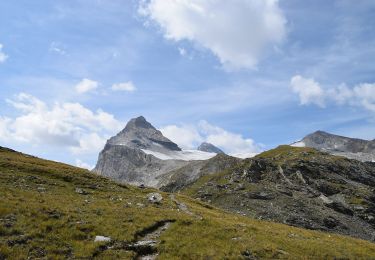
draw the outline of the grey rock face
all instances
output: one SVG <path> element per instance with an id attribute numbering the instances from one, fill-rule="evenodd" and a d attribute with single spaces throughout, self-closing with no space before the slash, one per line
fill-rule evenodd
<path id="1" fill-rule="evenodd" d="M 189 162 L 174 160 L 161 160 L 151 155 L 146 154 L 142 150 L 135 148 L 131 148 L 124 145 L 119 145 L 107 144 L 101 152 L 96 166 L 94 172 L 112 179 L 135 185 L 144 185 L 152 187 L 158 187 L 159 182 L 158 177 L 165 173 L 180 168 Z"/>
<path id="2" fill-rule="evenodd" d="M 135 118 L 130 120 L 124 129 L 119 133 L 113 137 L 108 140 L 108 144 L 115 145 L 121 145 L 129 147 L 129 148 L 144 149 L 150 150 L 158 152 L 173 151 L 181 151 L 177 144 L 174 143 L 167 138 L 163 136 L 161 132 L 155 128 L 142 116 Z"/>
<path id="3" fill-rule="evenodd" d="M 321 131 L 316 132 L 311 134 L 302 139 L 302 141 L 305 145 L 305 146 L 314 148 L 331 153 L 332 154 L 346 157 L 352 159 L 363 161 L 375 161 L 375 141 L 373 140 L 371 141 L 353 138 L 351 138 L 335 135 Z"/>
<path id="4" fill-rule="evenodd" d="M 200 151 L 208 152 L 213 153 L 220 154 L 224 154 L 224 152 L 223 151 L 212 144 L 211 143 L 203 142 L 197 149 Z"/>

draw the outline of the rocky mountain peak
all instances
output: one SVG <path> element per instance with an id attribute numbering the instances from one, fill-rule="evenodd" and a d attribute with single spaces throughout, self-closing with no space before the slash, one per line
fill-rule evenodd
<path id="1" fill-rule="evenodd" d="M 152 129 L 156 130 L 152 125 L 152 124 L 147 121 L 143 116 L 139 116 L 139 117 L 131 119 L 127 124 L 124 130 L 125 130 L 129 131 L 130 129 L 143 128 L 148 129 Z"/>
<path id="2" fill-rule="evenodd" d="M 123 130 L 115 136 L 108 140 L 108 143 L 114 145 L 122 145 L 131 148 L 143 149 L 150 150 L 158 152 L 171 151 L 181 151 L 177 144 L 176 144 L 167 138 L 158 130 L 142 116 L 131 119 Z"/>
<path id="3" fill-rule="evenodd" d="M 322 131 L 317 131 L 313 133 L 306 136 L 299 144 L 303 144 L 303 146 L 311 147 L 337 155 L 345 156 L 346 157 L 363 161 L 371 161 L 375 160 L 375 143 L 372 141 L 346 137 L 332 134 Z"/>
<path id="4" fill-rule="evenodd" d="M 220 149 L 212 144 L 210 143 L 204 142 L 197 148 L 199 151 L 210 152 L 208 153 L 224 154 L 224 152 Z"/>

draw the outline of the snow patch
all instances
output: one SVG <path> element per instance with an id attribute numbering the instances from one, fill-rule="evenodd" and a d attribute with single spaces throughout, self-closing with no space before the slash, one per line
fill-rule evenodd
<path id="1" fill-rule="evenodd" d="M 242 159 L 251 158 L 255 157 L 255 156 L 260 153 L 235 153 L 233 154 L 229 154 L 230 156 L 235 157 Z"/>
<path id="2" fill-rule="evenodd" d="M 211 153 L 195 150 L 194 150 L 172 151 L 167 153 L 162 153 L 144 149 L 141 150 L 146 153 L 154 156 L 162 160 L 182 160 L 186 161 L 199 160 L 207 160 L 217 155 L 216 153 Z"/>
<path id="3" fill-rule="evenodd" d="M 301 141 L 297 141 L 299 142 L 295 142 L 290 145 L 290 146 L 297 147 L 306 147 L 306 144 L 303 142 Z"/>
<path id="4" fill-rule="evenodd" d="M 164 160 L 181 160 L 185 161 L 202 160 L 207 160 L 212 158 L 216 156 L 218 154 L 196 150 L 171 151 L 166 153 L 164 153 L 143 149 L 141 150 L 146 153 L 154 156 L 159 159 Z M 251 158 L 257 155 L 259 153 L 237 153 L 228 155 L 242 159 Z"/>

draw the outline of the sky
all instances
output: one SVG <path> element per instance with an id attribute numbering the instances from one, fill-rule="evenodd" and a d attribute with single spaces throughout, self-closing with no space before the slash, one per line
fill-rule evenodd
<path id="1" fill-rule="evenodd" d="M 121 130 L 129 119 L 142 115 L 169 138 L 185 149 L 193 149 L 204 141 L 211 142 L 231 154 L 249 154 L 296 141 L 317 130 L 323 130 L 336 134 L 372 140 L 375 136 L 375 0 L 304 0 L 120 0 L 18 0 L 0 1 L 0 145 L 45 158 L 88 168 L 93 167 L 107 139 Z"/>

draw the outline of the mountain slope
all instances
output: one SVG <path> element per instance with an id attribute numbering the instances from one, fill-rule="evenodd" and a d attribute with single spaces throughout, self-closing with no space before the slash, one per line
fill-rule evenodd
<path id="1" fill-rule="evenodd" d="M 215 153 L 193 150 L 183 151 L 174 143 L 162 135 L 162 133 L 154 127 L 142 116 L 137 118 L 131 119 L 123 130 L 115 136 L 108 140 L 103 150 L 100 152 L 97 164 L 93 171 L 99 174 L 121 182 L 137 185 L 143 184 L 150 187 L 158 187 L 168 184 L 169 176 L 167 173 L 177 170 L 190 164 L 195 165 L 198 161 L 210 159 L 216 155 Z M 200 176 L 190 175 L 189 180 L 194 180 Z"/>
<path id="2" fill-rule="evenodd" d="M 103 176 L 119 181 L 136 185 L 144 184 L 151 187 L 158 187 L 160 182 L 159 177 L 167 172 L 180 168 L 187 164 L 187 161 L 177 160 L 162 160 L 150 154 L 147 154 L 141 150 L 122 145 L 115 145 L 107 143 L 104 148 L 100 153 L 96 167 L 93 171 Z"/>
<path id="3" fill-rule="evenodd" d="M 375 140 L 370 141 L 354 138 L 350 138 L 342 136 L 335 135 L 325 132 L 321 131 L 317 131 L 304 137 L 301 141 L 294 144 L 294 146 L 309 147 L 315 148 L 324 151 L 328 152 L 332 154 L 346 157 L 352 159 L 363 161 L 375 161 Z"/>
<path id="4" fill-rule="evenodd" d="M 223 154 L 219 154 L 214 157 L 210 159 L 202 161 L 195 161 L 175 170 L 169 172 L 163 175 L 164 181 L 161 183 L 160 188 L 161 190 L 169 192 L 174 192 L 179 190 L 192 183 L 202 176 L 214 174 L 231 168 L 239 164 L 242 160 L 238 158 L 233 157 Z"/>
<path id="5" fill-rule="evenodd" d="M 85 170 L 59 163 L 43 160 L 0 147 L 0 259 L 67 259 L 129 259 L 139 256 L 156 256 L 160 259 L 220 259 L 229 258 L 248 259 L 255 258 L 276 259 L 280 258 L 299 259 L 345 258 L 358 259 L 370 259 L 375 257 L 375 244 L 347 237 L 300 229 L 279 224 L 254 220 L 230 214 L 184 196 L 161 193 L 163 199 L 158 203 L 150 202 L 150 192 L 156 192 L 150 189 L 140 189 L 115 183 L 105 178 L 93 174 Z"/>
<path id="6" fill-rule="evenodd" d="M 311 148 L 299 148 L 287 146 L 281 146 L 276 149 L 262 153 L 254 158 L 245 160 L 234 167 L 213 175 L 203 176 L 194 183 L 182 189 L 183 193 L 193 197 L 201 199 L 221 208 L 255 218 L 270 220 L 305 228 L 335 232 L 374 241 L 375 235 L 375 164 L 356 161 L 323 153 Z"/>

